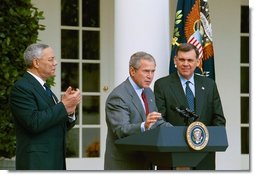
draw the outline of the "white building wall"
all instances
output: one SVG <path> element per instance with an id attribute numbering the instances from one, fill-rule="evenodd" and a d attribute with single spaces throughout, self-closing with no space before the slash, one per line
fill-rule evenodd
<path id="1" fill-rule="evenodd" d="M 221 0 L 210 0 L 209 2 L 213 33 L 214 44 L 215 60 L 215 64 L 216 80 L 220 94 L 224 111 L 225 116 L 227 121 L 226 126 L 228 138 L 229 146 L 225 153 L 217 153 L 217 160 L 216 165 L 219 170 L 241 170 L 241 151 L 240 110 L 240 16 L 240 1 L 223 0 L 223 4 Z"/>
<path id="2" fill-rule="evenodd" d="M 155 57 L 157 64 L 157 69 L 155 75 L 155 79 L 168 74 L 168 70 L 167 66 L 169 63 L 169 40 L 170 42 L 169 33 L 169 1 L 167 0 L 115 0 L 115 49 L 115 85 L 119 84 L 126 79 L 129 74 L 128 70 L 129 60 L 131 55 L 135 52 L 140 51 L 144 51 L 149 53 Z M 150 86 L 153 87 L 153 84 Z"/>

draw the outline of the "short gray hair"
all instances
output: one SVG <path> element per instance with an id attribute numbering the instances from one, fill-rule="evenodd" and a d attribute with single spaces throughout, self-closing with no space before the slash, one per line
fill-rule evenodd
<path id="1" fill-rule="evenodd" d="M 133 68 L 137 69 L 139 68 L 141 64 L 141 60 L 147 60 L 153 62 L 154 62 L 155 66 L 156 64 L 156 62 L 153 56 L 145 52 L 141 51 L 134 53 L 131 57 L 129 63 L 129 67 L 133 67 Z"/>
<path id="2" fill-rule="evenodd" d="M 33 59 L 38 58 L 40 58 L 42 55 L 43 50 L 50 47 L 49 46 L 49 45 L 37 43 L 36 43 L 29 45 L 26 49 L 24 53 L 24 57 L 25 65 L 26 63 L 27 67 L 31 67 L 32 65 L 32 63 Z"/>

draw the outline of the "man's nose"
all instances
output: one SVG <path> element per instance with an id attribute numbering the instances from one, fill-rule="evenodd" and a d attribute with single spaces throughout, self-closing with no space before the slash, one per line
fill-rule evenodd
<path id="1" fill-rule="evenodd" d="M 54 61 L 54 65 L 57 65 L 58 63 L 56 59 Z"/>
<path id="2" fill-rule="evenodd" d="M 153 71 L 149 71 L 147 74 L 148 79 L 149 78 L 152 78 L 154 74 L 154 72 Z"/>

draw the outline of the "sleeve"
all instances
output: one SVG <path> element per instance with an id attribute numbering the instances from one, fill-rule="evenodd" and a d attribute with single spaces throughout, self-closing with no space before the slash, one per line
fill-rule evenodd
<path id="1" fill-rule="evenodd" d="M 40 93 L 32 87 L 30 87 L 27 85 L 18 85 L 13 87 L 10 96 L 10 107 L 14 118 L 19 124 L 21 126 L 31 133 L 36 134 L 40 133 L 54 126 L 65 122 L 68 115 L 63 103 L 59 103 L 51 105 L 42 97 Z"/>
<path id="2" fill-rule="evenodd" d="M 167 120 L 166 113 L 167 108 L 166 107 L 166 103 L 164 95 L 161 86 L 160 88 L 160 84 L 157 80 L 154 85 L 154 90 L 156 105 L 158 109 L 158 112 L 160 112 L 162 116 L 165 120 Z"/>
<path id="3" fill-rule="evenodd" d="M 221 101 L 217 87 L 216 83 L 215 85 L 214 83 L 213 96 L 213 104 L 214 102 L 213 108 L 214 106 L 213 112 L 214 110 L 213 117 L 213 125 L 218 126 L 225 126 L 226 124 L 226 120 L 224 116 L 223 109 Z"/>
<path id="4" fill-rule="evenodd" d="M 135 117 L 133 111 L 132 113 L 129 105 L 126 100 L 120 96 L 116 95 L 110 95 L 107 100 L 106 105 L 106 119 L 108 126 L 117 137 L 117 138 L 121 138 L 141 132 L 141 123 L 143 122 L 133 122 L 131 121 L 131 117 Z"/>

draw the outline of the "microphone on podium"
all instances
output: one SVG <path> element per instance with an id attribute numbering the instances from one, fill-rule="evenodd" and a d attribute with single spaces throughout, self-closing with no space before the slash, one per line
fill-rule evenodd
<path id="1" fill-rule="evenodd" d="M 185 125 L 187 126 L 191 123 L 195 121 L 200 117 L 188 108 L 185 107 L 181 105 L 182 106 L 178 107 L 171 105 L 170 108 L 174 111 L 175 111 L 180 114 L 180 116 L 184 118 Z"/>
<path id="2" fill-rule="evenodd" d="M 181 104 L 180 109 L 183 110 L 188 113 L 191 118 L 193 118 L 193 121 L 196 121 L 199 117 L 196 113 L 188 108 L 187 108 L 182 105 Z"/>
<path id="3" fill-rule="evenodd" d="M 181 116 L 185 118 L 190 118 L 190 116 L 188 112 L 186 110 L 182 109 L 181 109 L 178 107 L 171 105 L 170 108 L 174 111 L 178 112 L 180 115 Z"/>

